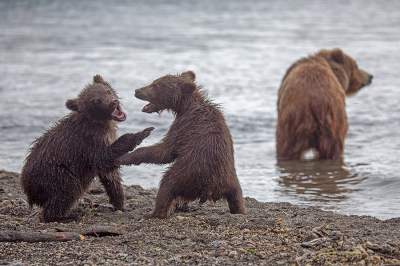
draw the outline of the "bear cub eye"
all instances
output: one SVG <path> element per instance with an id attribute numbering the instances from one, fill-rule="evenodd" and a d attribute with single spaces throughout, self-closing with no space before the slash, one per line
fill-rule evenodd
<path id="1" fill-rule="evenodd" d="M 96 99 L 92 99 L 92 103 L 97 104 L 102 104 L 102 100 L 99 98 L 94 98 Z"/>

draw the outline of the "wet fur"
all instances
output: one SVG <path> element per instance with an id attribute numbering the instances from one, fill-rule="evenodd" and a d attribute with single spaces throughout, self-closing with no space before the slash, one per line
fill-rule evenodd
<path id="1" fill-rule="evenodd" d="M 372 76 L 363 70 L 359 69 L 355 61 L 339 49 L 321 50 L 316 54 L 299 60 L 288 69 L 282 81 L 278 94 L 278 121 L 276 135 L 276 147 L 278 160 L 297 160 L 302 159 L 304 152 L 313 148 L 317 153 L 319 159 L 340 159 L 343 154 L 345 138 L 348 130 L 348 125 L 345 107 L 345 96 L 353 94 L 372 81 Z"/>
<path id="2" fill-rule="evenodd" d="M 42 219 L 46 222 L 75 220 L 79 218 L 69 211 L 87 189 L 94 177 L 98 176 L 104 186 L 112 204 L 117 209 L 122 210 L 124 205 L 124 198 L 120 175 L 118 169 L 113 160 L 133 149 L 150 133 L 145 131 L 137 134 L 126 134 L 116 139 L 116 122 L 107 118 L 107 113 L 103 112 L 101 116 L 95 119 L 87 111 L 89 106 L 93 112 L 98 106 L 92 101 L 94 97 L 103 97 L 103 102 L 105 97 L 117 98 L 114 90 L 99 76 L 94 76 L 94 83 L 85 88 L 77 99 L 67 101 L 67 107 L 74 110 L 58 122 L 34 142 L 22 170 L 21 178 L 23 190 L 27 196 L 29 205 L 38 205 L 43 207 Z M 104 93 L 107 89 L 109 93 Z"/>
<path id="3" fill-rule="evenodd" d="M 166 218 L 178 199 L 182 201 L 192 201 L 198 199 L 202 202 L 209 200 L 215 201 L 223 198 L 227 199 L 231 213 L 245 213 L 242 192 L 235 170 L 233 144 L 231 136 L 223 115 L 218 106 L 210 101 L 194 83 L 195 75 L 190 71 L 177 76 L 167 75 L 155 81 L 150 85 L 137 91 L 136 96 L 145 95 L 152 97 L 149 101 L 157 106 L 152 112 L 158 112 L 165 109 L 170 110 L 175 114 L 175 119 L 166 135 L 161 142 L 152 146 L 140 148 L 129 154 L 123 156 L 118 160 L 122 164 L 139 164 L 143 163 L 164 164 L 172 163 L 162 178 L 156 200 L 156 205 L 151 217 Z"/>

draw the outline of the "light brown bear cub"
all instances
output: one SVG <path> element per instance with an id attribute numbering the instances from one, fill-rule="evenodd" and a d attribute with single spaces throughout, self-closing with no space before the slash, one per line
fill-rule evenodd
<path id="1" fill-rule="evenodd" d="M 355 60 L 339 49 L 322 50 L 311 56 L 299 60 L 288 69 L 282 81 L 278 94 L 278 121 L 276 135 L 276 146 L 278 160 L 298 160 L 303 158 L 304 152 L 311 149 L 316 151 L 319 159 L 340 159 L 343 153 L 345 138 L 348 128 L 347 117 L 345 107 L 345 96 L 353 94 L 372 82 L 372 75 L 359 68 Z"/>
<path id="2" fill-rule="evenodd" d="M 66 222 L 78 219 L 80 215 L 76 213 L 71 213 L 70 210 L 87 189 L 94 177 L 98 176 L 104 186 L 112 204 L 117 209 L 122 210 L 124 205 L 124 198 L 119 171 L 115 164 L 115 159 L 132 150 L 145 138 L 150 134 L 152 127 L 135 134 L 126 134 L 117 139 L 116 134 L 117 123 L 125 120 L 126 116 L 120 106 L 117 94 L 101 76 L 97 75 L 93 78 L 93 83 L 84 88 L 77 98 L 66 101 L 66 105 L 72 112 L 62 119 L 34 142 L 29 154 L 26 159 L 21 175 L 22 187 L 28 198 L 29 206 L 35 204 L 43 207 L 41 219 L 47 222 Z"/>
<path id="3" fill-rule="evenodd" d="M 195 83 L 195 74 L 189 71 L 178 75 L 167 75 L 156 80 L 149 85 L 135 91 L 135 96 L 142 100 L 151 102 L 143 108 L 143 112 L 149 113 L 170 110 L 175 114 L 175 119 L 167 134 L 160 143 L 147 147 L 140 148 L 129 154 L 123 156 L 118 160 L 122 164 L 139 164 L 144 163 L 165 164 L 173 162 L 162 178 L 156 200 L 156 205 L 151 217 L 166 218 L 177 199 L 185 201 L 192 201 L 198 199 L 202 202 L 209 200 L 215 201 L 223 198 L 227 199 L 231 213 L 245 213 L 242 191 L 235 171 L 233 142 L 223 115 L 216 104 L 211 103 Z"/>

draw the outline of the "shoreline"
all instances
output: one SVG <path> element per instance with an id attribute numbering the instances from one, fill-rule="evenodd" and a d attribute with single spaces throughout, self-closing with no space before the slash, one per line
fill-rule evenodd
<path id="1" fill-rule="evenodd" d="M 196 202 L 191 204 L 188 212 L 179 212 L 172 214 L 170 218 L 164 220 L 143 218 L 152 211 L 156 189 L 144 189 L 139 186 L 125 186 L 125 212 L 113 212 L 103 189 L 96 181 L 77 207 L 85 213 L 80 223 L 61 224 L 57 223 L 44 224 L 38 221 L 38 208 L 29 209 L 19 185 L 18 174 L 0 170 L 0 232 L 7 230 L 15 232 L 55 232 L 59 231 L 78 232 L 86 231 L 96 225 L 114 229 L 118 234 L 107 234 L 97 237 L 90 235 L 79 240 L 26 243 L 28 242 L 0 242 L 0 265 L 25 265 L 46 264 L 79 265 L 109 264 L 113 265 L 130 264 L 176 264 L 180 263 L 199 264 L 308 264 L 400 264 L 400 217 L 384 220 L 369 216 L 344 215 L 311 207 L 301 207 L 288 203 L 263 203 L 249 197 L 245 198 L 247 215 L 231 215 L 225 201 L 214 203 L 207 203 L 201 206 Z"/>

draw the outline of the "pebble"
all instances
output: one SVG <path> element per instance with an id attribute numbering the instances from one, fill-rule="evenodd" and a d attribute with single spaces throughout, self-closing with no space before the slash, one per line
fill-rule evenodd
<path id="1" fill-rule="evenodd" d="M 179 222 L 180 221 L 187 219 L 187 217 L 181 216 L 177 215 L 179 216 L 176 216 L 176 218 Z"/>
<path id="2" fill-rule="evenodd" d="M 210 245 L 214 248 L 218 248 L 222 246 L 224 246 L 228 243 L 225 241 L 215 240 L 211 242 Z"/>
<path id="3" fill-rule="evenodd" d="M 229 257 L 237 257 L 238 255 L 237 251 L 230 251 L 228 254 Z"/>

